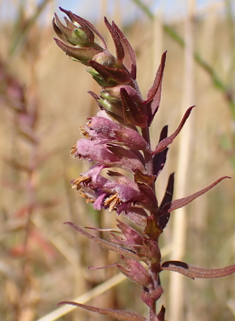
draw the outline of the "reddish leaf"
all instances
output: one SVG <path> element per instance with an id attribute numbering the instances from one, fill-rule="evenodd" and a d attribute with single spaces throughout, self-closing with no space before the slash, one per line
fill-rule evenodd
<path id="1" fill-rule="evenodd" d="M 151 285 L 152 285 L 152 280 L 149 274 L 149 273 L 143 265 L 137 261 L 132 259 L 126 258 L 123 256 L 121 256 L 121 259 L 125 262 L 126 266 L 123 266 L 119 264 L 116 264 L 116 267 L 125 275 L 134 282 L 143 286 L 148 287 Z"/>
<path id="2" fill-rule="evenodd" d="M 132 80 L 133 79 L 136 79 L 136 60 L 135 53 L 132 47 L 129 42 L 126 38 L 124 34 L 122 32 L 114 22 L 112 22 L 112 27 L 117 31 L 115 32 L 119 35 L 120 41 L 124 50 L 124 56 L 123 63 L 131 75 Z"/>
<path id="3" fill-rule="evenodd" d="M 165 310 L 166 310 L 164 306 L 162 305 L 161 309 L 157 316 L 157 320 L 160 321 L 165 321 Z"/>
<path id="4" fill-rule="evenodd" d="M 116 50 L 116 54 L 117 60 L 120 65 L 123 63 L 124 55 L 124 50 L 122 45 L 120 41 L 120 39 L 115 29 L 113 26 L 112 27 L 106 18 L 104 20 L 107 27 L 108 28 L 111 35 L 113 39 L 115 46 Z"/>
<path id="5" fill-rule="evenodd" d="M 174 173 L 172 173 L 169 177 L 169 178 L 165 194 L 163 198 L 160 207 L 160 211 L 164 206 L 164 205 L 171 202 L 172 200 L 174 188 Z M 164 229 L 168 222 L 170 217 L 170 214 L 167 210 L 167 212 L 160 216 L 159 219 L 159 225 L 162 230 Z"/>
<path id="6" fill-rule="evenodd" d="M 131 124 L 135 126 L 138 126 L 142 128 L 146 127 L 147 123 L 147 118 L 145 114 L 138 108 L 137 104 L 133 102 L 133 101 L 127 92 L 125 88 L 121 88 L 120 91 L 122 101 L 124 118 L 126 122 Z"/>
<path id="7" fill-rule="evenodd" d="M 162 213 L 169 212 L 182 207 L 188 204 L 201 195 L 207 192 L 221 181 L 226 178 L 232 178 L 228 176 L 224 176 L 217 180 L 213 183 L 207 187 L 187 197 L 175 200 L 173 202 L 165 204 L 162 209 Z"/>
<path id="8" fill-rule="evenodd" d="M 140 226 L 145 227 L 146 223 L 146 219 L 148 215 L 147 214 L 142 208 L 138 207 L 131 207 L 125 214 L 131 221 Z"/>
<path id="9" fill-rule="evenodd" d="M 134 179 L 136 183 L 144 183 L 150 186 L 153 184 L 156 178 L 154 175 L 149 175 L 145 174 L 138 170 L 136 170 L 134 174 Z"/>
<path id="10" fill-rule="evenodd" d="M 123 69 L 117 68 L 113 68 L 97 63 L 96 61 L 90 60 L 89 62 L 90 66 L 94 68 L 104 79 L 105 81 L 110 82 L 121 84 L 124 84 L 130 82 L 130 77 L 127 71 Z"/>
<path id="11" fill-rule="evenodd" d="M 161 286 L 158 286 L 154 291 L 150 292 L 148 292 L 144 290 L 141 294 L 141 298 L 144 303 L 150 307 L 152 307 L 155 302 L 160 298 L 163 292 L 163 290 Z"/>
<path id="12" fill-rule="evenodd" d="M 98 95 L 91 91 L 88 91 L 89 94 L 97 101 L 100 97 Z"/>
<path id="13" fill-rule="evenodd" d="M 81 17 L 76 15 L 70 11 L 68 11 L 60 7 L 59 7 L 61 11 L 67 14 L 71 20 L 72 21 L 76 21 L 82 28 L 86 33 L 89 39 L 91 40 L 93 39 L 93 35 L 91 33 L 92 31 L 98 36 L 102 46 L 102 48 L 103 46 L 106 50 L 107 48 L 105 41 L 103 37 L 93 24 Z"/>
<path id="14" fill-rule="evenodd" d="M 89 42 L 90 43 L 94 43 L 94 35 L 92 31 L 88 26 L 88 22 L 90 24 L 89 22 L 82 18 L 74 14 L 70 11 L 68 11 L 64 9 L 60 8 L 61 11 L 67 14 L 70 19 L 72 22 L 76 21 L 82 28 L 83 30 L 86 34 L 87 38 Z M 60 28 L 62 27 L 60 26 L 59 26 Z"/>
<path id="15" fill-rule="evenodd" d="M 193 107 L 188 108 L 184 115 L 182 120 L 180 124 L 174 133 L 168 137 L 167 137 L 161 141 L 159 143 L 153 153 L 153 155 L 157 153 L 162 152 L 166 147 L 172 143 L 175 138 L 179 133 L 185 123 L 191 112 L 192 108 L 196 107 L 195 106 L 191 106 Z"/>
<path id="16" fill-rule="evenodd" d="M 217 278 L 227 276 L 231 274 L 235 273 L 235 265 L 228 266 L 223 268 L 215 269 L 207 269 L 198 267 L 179 261 L 167 261 L 162 264 L 161 269 L 162 270 L 174 271 L 184 275 L 192 279 L 199 278 Z"/>
<path id="17" fill-rule="evenodd" d="M 117 219 L 117 226 L 125 237 L 128 242 L 134 244 L 142 245 L 143 243 L 143 237 L 133 228 L 121 221 Z"/>
<path id="18" fill-rule="evenodd" d="M 64 301 L 57 304 L 60 305 L 67 304 L 72 305 L 78 307 L 80 307 L 89 311 L 95 312 L 104 315 L 109 315 L 118 320 L 135 321 L 147 321 L 147 319 L 140 315 L 135 313 L 126 311 L 118 310 L 106 309 L 98 308 L 82 304 L 76 302 L 68 301 Z"/>
<path id="19" fill-rule="evenodd" d="M 161 152 L 154 155 L 153 160 L 153 173 L 156 177 L 157 178 L 160 173 L 163 169 L 166 162 L 167 152 L 168 154 L 168 147 Z M 164 126 L 161 132 L 159 142 L 166 138 L 167 137 L 168 129 L 168 125 Z"/>
<path id="20" fill-rule="evenodd" d="M 88 91 L 88 92 L 95 100 L 101 110 L 105 109 L 104 108 L 102 104 L 101 104 L 99 100 L 100 100 L 100 97 L 98 95 L 91 91 Z"/>
<path id="21" fill-rule="evenodd" d="M 161 63 L 156 74 L 153 85 L 150 89 L 147 95 L 147 99 L 146 101 L 148 113 L 148 125 L 150 126 L 151 123 L 159 107 L 161 98 L 161 93 L 162 85 L 163 75 L 165 64 L 166 56 L 166 52 L 164 52 L 161 59 Z"/>
<path id="22" fill-rule="evenodd" d="M 155 242 L 158 242 L 159 237 L 162 232 L 162 230 L 156 222 L 154 215 L 152 215 L 147 218 L 147 222 L 144 231 L 142 232 L 150 237 L 150 239 L 157 241 Z"/>
<path id="23" fill-rule="evenodd" d="M 86 65 L 89 65 L 88 61 L 89 61 L 94 58 L 94 56 L 100 52 L 101 51 L 91 47 L 82 47 L 84 48 L 72 47 L 67 45 L 61 41 L 55 38 L 54 39 L 56 43 L 66 54 L 67 55 L 76 59 Z"/>
<path id="24" fill-rule="evenodd" d="M 169 177 L 167 186 L 164 197 L 163 198 L 161 204 L 159 208 L 161 209 L 165 206 L 164 205 L 171 202 L 173 197 L 174 187 L 174 173 L 172 173 Z"/>
<path id="25" fill-rule="evenodd" d="M 52 25 L 53 23 L 53 28 L 58 37 L 63 41 L 64 41 L 68 43 L 68 41 L 71 37 L 72 39 L 73 32 L 74 31 L 64 26 L 60 21 L 58 17 L 55 12 L 55 18 L 53 18 Z"/>
<path id="26" fill-rule="evenodd" d="M 71 222 L 67 222 L 63 223 L 71 227 L 76 231 L 80 233 L 90 239 L 95 241 L 104 248 L 118 253 L 118 254 L 122 254 L 123 256 L 138 260 L 140 259 L 139 256 L 134 253 L 120 247 L 112 243 L 99 238 L 90 234 L 78 226 Z"/>
<path id="27" fill-rule="evenodd" d="M 129 150 L 119 146 L 115 145 L 107 144 L 108 149 L 119 159 L 115 162 L 115 166 L 120 167 L 127 170 L 128 171 L 133 172 L 139 169 L 140 171 L 144 171 L 144 162 L 142 158 L 142 154 L 139 151 Z"/>
<path id="28" fill-rule="evenodd" d="M 138 187 L 140 191 L 143 195 L 143 199 L 138 202 L 142 204 L 143 204 L 145 208 L 151 211 L 157 210 L 158 208 L 158 202 L 156 196 L 154 192 L 149 186 L 144 183 L 137 183 Z"/>

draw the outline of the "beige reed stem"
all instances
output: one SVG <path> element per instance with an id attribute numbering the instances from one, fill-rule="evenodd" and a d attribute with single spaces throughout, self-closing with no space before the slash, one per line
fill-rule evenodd
<path id="1" fill-rule="evenodd" d="M 193 104 L 194 89 L 193 78 L 193 16 L 195 4 L 195 0 L 188 0 L 187 7 L 187 15 L 185 19 L 185 27 L 184 25 L 185 32 L 184 36 L 185 40 L 184 63 L 184 83 L 182 104 L 181 113 L 183 114 L 188 107 Z M 180 136 L 179 151 L 177 170 L 177 177 L 175 191 L 176 189 L 175 197 L 176 199 L 187 196 L 189 187 L 187 184 L 188 171 L 190 162 L 190 154 L 191 150 L 190 146 L 191 142 L 193 123 L 193 117 L 189 117 L 189 118 Z M 182 260 L 185 252 L 186 232 L 187 223 L 186 220 L 186 215 L 187 207 L 185 208 L 178 209 L 176 213 L 173 213 L 173 221 L 172 242 L 173 246 L 172 253 L 172 259 L 178 260 Z M 183 285 L 183 276 L 177 273 L 171 273 L 170 277 L 169 306 L 169 320 L 176 321 L 183 321 L 183 302 L 184 298 Z"/>

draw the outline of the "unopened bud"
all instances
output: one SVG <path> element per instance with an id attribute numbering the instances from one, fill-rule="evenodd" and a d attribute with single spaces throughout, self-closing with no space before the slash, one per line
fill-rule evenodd
<path id="1" fill-rule="evenodd" d="M 117 63 L 117 61 L 115 57 L 108 52 L 101 52 L 97 54 L 93 59 L 95 61 L 100 64 L 104 66 L 111 67 L 115 67 Z"/>

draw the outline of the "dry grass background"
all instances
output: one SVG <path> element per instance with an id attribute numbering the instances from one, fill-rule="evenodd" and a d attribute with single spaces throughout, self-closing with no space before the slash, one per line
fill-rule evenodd
<path id="1" fill-rule="evenodd" d="M 69 157 L 70 147 L 80 138 L 79 127 L 98 110 L 91 98 L 86 92 L 90 90 L 98 92 L 98 88 L 86 72 L 84 66 L 70 60 L 57 48 L 52 39 L 54 35 L 51 27 L 47 22 L 52 19 L 53 12 L 45 14 L 46 23 L 40 24 L 36 20 L 27 31 L 24 39 L 10 56 L 9 51 L 15 39 L 23 33 L 25 24 L 30 17 L 25 7 L 16 27 L 16 21 L 1 25 L 0 56 L 2 65 L 0 99 L 0 149 L 1 153 L 0 172 L 1 181 L 0 214 L 1 226 L 0 243 L 0 320 L 36 321 L 55 309 L 59 301 L 72 299 L 83 294 L 116 274 L 114 267 L 106 270 L 88 271 L 86 266 L 103 266 L 115 262 L 115 255 L 102 250 L 82 237 L 73 233 L 63 222 L 72 221 L 81 226 L 95 226 L 110 227 L 116 219 L 112 213 L 99 213 L 86 204 L 70 187 L 71 180 L 87 169 L 87 163 Z M 201 66 L 195 63 L 191 75 L 193 98 L 188 104 L 197 106 L 193 113 L 193 119 L 190 125 L 191 139 L 188 152 L 189 156 L 186 189 L 187 195 L 205 187 L 221 176 L 230 175 L 233 179 L 224 181 L 218 186 L 186 208 L 186 231 L 184 259 L 188 262 L 203 267 L 220 267 L 235 263 L 235 202 L 233 158 L 234 154 L 234 121 L 226 94 L 214 86 L 211 78 Z M 168 33 L 164 31 L 161 12 L 157 12 L 155 19 L 149 19 L 144 12 L 129 27 L 125 26 L 118 0 L 115 8 L 109 12 L 108 20 L 114 19 L 127 36 L 137 53 L 139 85 L 144 97 L 152 83 L 162 52 L 168 50 L 161 106 L 151 131 L 153 142 L 157 142 L 162 125 L 168 124 L 172 133 L 181 119 L 183 98 L 185 94 L 185 52 Z M 221 8 L 213 4 L 203 13 L 194 10 L 191 21 L 194 50 L 200 53 L 231 91 L 231 96 L 234 100 L 234 68 L 235 62 L 233 37 L 235 33 L 234 20 L 230 22 L 228 14 L 221 14 Z M 235 277 L 232 275 L 226 278 L 210 280 L 183 280 L 183 304 L 181 308 L 181 321 L 212 320 L 235 321 Z M 140 289 L 127 280 L 91 300 L 89 304 L 103 307 L 127 309 L 142 313 L 147 313 L 138 296 Z M 26 104 L 29 114 L 36 108 L 38 120 L 32 130 L 40 143 L 32 143 L 19 132 L 19 113 L 13 110 L 15 102 L 9 89 L 12 83 L 8 75 L 16 79 L 27 97 Z M 159 199 L 163 195 L 168 175 L 178 168 L 180 137 L 188 133 L 185 127 L 170 149 L 167 165 L 157 184 Z M 65 320 L 113 320 L 76 310 L 56 319 Z M 111 39 L 102 21 L 107 12 L 108 1 L 96 1 L 101 15 L 96 24 L 112 49 Z M 165 292 L 160 302 L 170 311 L 170 279 L 167 273 L 162 275 Z M 171 221 L 162 239 L 162 247 L 168 245 L 172 250 L 172 231 L 174 227 Z M 175 20 L 169 24 L 183 39 L 185 22 Z M 33 164 L 33 171 L 22 170 L 16 163 L 26 166 Z M 172 299 L 177 302 L 179 295 L 177 291 Z M 225 9 L 230 1 L 221 1 Z M 177 217 L 177 211 L 171 215 Z M 55 319 L 48 317 L 47 321 Z"/>

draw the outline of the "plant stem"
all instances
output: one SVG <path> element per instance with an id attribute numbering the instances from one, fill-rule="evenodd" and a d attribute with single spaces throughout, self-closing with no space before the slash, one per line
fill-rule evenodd
<path id="1" fill-rule="evenodd" d="M 155 301 L 152 307 L 149 307 L 149 321 L 155 321 L 156 319 L 156 306 Z"/>

